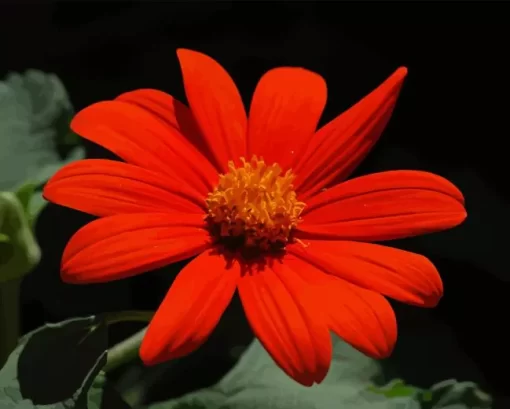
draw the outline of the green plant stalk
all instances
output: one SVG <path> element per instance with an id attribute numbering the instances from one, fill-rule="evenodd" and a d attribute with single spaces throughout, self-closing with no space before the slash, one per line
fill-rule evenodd
<path id="1" fill-rule="evenodd" d="M 108 372 L 130 362 L 138 357 L 138 351 L 147 328 L 144 328 L 123 341 L 110 348 L 107 355 L 107 362 L 103 370 L 104 372 Z M 117 323 L 129 321 L 134 322 L 142 322 L 146 323 L 150 321 L 154 315 L 154 311 L 146 311 L 129 310 L 123 311 L 105 313 L 100 316 L 100 322 L 108 326 L 110 326 Z"/>
<path id="2" fill-rule="evenodd" d="M 10 354 L 15 348 L 17 345 L 20 334 L 20 290 L 22 278 L 17 278 L 1 283 L 0 284 L 0 367 L 2 367 Z"/>
<path id="3" fill-rule="evenodd" d="M 153 311 L 126 310 L 127 311 L 110 312 L 101 314 L 99 318 L 102 322 L 108 326 L 118 323 L 127 321 L 134 322 L 143 322 L 145 323 L 150 321 L 154 315 Z"/>
<path id="4" fill-rule="evenodd" d="M 137 358 L 140 345 L 146 332 L 147 328 L 144 328 L 123 341 L 110 348 L 107 354 L 107 362 L 103 370 L 105 372 L 109 372 L 118 368 L 121 366 L 130 362 Z"/>

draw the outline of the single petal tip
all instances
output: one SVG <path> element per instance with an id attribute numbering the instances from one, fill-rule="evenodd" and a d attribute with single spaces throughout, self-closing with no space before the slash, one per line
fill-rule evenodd
<path id="1" fill-rule="evenodd" d="M 425 308 L 435 308 L 439 303 L 443 295 L 435 294 L 423 300 L 423 304 L 418 306 Z"/>
<path id="2" fill-rule="evenodd" d="M 43 188 L 42 195 L 43 199 L 47 201 L 48 202 L 56 204 L 61 205 L 58 194 L 59 190 L 54 188 L 55 176 L 57 175 L 54 175 L 46 184 Z"/>
<path id="3" fill-rule="evenodd" d="M 414 304 L 419 307 L 426 308 L 435 308 L 439 303 L 442 298 L 443 294 L 443 286 L 441 280 L 435 288 L 431 288 L 427 294 L 423 294 L 419 303 Z"/>
<path id="4" fill-rule="evenodd" d="M 201 52 L 189 49 L 184 48 L 180 48 L 175 51 L 179 60 L 189 58 L 204 58 L 215 61 L 209 56 L 208 55 Z"/>
<path id="5" fill-rule="evenodd" d="M 450 229 L 455 228 L 463 224 L 467 218 L 467 211 L 464 209 L 458 209 L 458 211 L 452 216 L 450 224 L 446 229 Z M 459 207 L 463 205 L 461 204 L 457 204 Z"/>
<path id="6" fill-rule="evenodd" d="M 51 199 L 51 191 L 48 187 L 48 186 L 49 181 L 43 188 L 42 195 L 43 199 L 47 201 L 48 202 L 53 202 Z"/>
<path id="7" fill-rule="evenodd" d="M 150 335 L 146 332 L 143 339 L 139 349 L 139 356 L 141 360 L 145 366 L 152 366 L 167 362 L 171 360 L 180 356 L 179 354 L 174 354 L 169 351 L 161 339 L 154 339 L 153 333 Z"/>
<path id="8" fill-rule="evenodd" d="M 400 67 L 395 71 L 394 76 L 400 78 L 398 79 L 403 79 L 407 76 L 408 72 L 408 71 L 407 67 L 401 66 L 403 67 Z"/>
<path id="9" fill-rule="evenodd" d="M 329 373 L 329 367 L 319 372 L 315 375 L 314 383 L 317 384 L 321 384 Z"/>
<path id="10" fill-rule="evenodd" d="M 379 343 L 372 343 L 360 349 L 362 353 L 371 358 L 377 360 L 381 360 L 389 358 L 392 354 L 396 343 L 396 338 L 391 338 L 393 339 L 388 339 L 383 342 Z"/>
<path id="11" fill-rule="evenodd" d="M 139 352 L 139 356 L 143 363 L 147 366 L 152 366 L 158 363 L 159 363 L 158 356 L 158 355 L 152 346 L 148 345 L 147 341 L 146 343 L 146 338 L 144 338 L 140 347 Z"/>
<path id="12" fill-rule="evenodd" d="M 176 50 L 176 54 L 179 56 L 183 55 L 184 54 L 194 53 L 194 51 L 186 48 L 179 48 Z"/>
<path id="13" fill-rule="evenodd" d="M 387 345 L 387 348 L 379 350 L 379 357 L 376 359 L 385 359 L 389 358 L 392 354 L 394 350 L 395 346 L 395 342 Z"/>
<path id="14" fill-rule="evenodd" d="M 62 282 L 69 284 L 77 284 L 81 283 L 81 280 L 77 279 L 77 275 L 76 274 L 72 274 L 67 266 L 63 266 L 62 265 L 60 274 Z"/>

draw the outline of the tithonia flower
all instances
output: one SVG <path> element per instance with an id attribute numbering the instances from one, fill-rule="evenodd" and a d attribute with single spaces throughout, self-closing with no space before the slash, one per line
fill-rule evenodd
<path id="1" fill-rule="evenodd" d="M 147 88 L 123 94 L 114 100 L 96 103 L 77 113 L 70 127 L 79 135 L 110 150 L 125 162 L 95 159 L 77 161 L 61 169 L 45 187 L 44 196 L 52 202 L 100 217 L 72 236 L 63 254 L 62 279 L 71 283 L 97 283 L 120 279 L 194 257 L 179 273 L 152 320 L 140 348 L 140 356 L 147 365 L 186 355 L 199 347 L 211 333 L 237 290 L 254 334 L 283 371 L 305 386 L 321 382 L 328 372 L 332 351 L 330 332 L 336 333 L 349 344 L 373 358 L 389 356 L 397 337 L 396 315 L 385 297 L 423 307 L 436 306 L 443 292 L 441 279 L 432 263 L 423 256 L 373 243 L 443 230 L 460 224 L 466 217 L 462 193 L 444 178 L 427 172 L 402 170 L 377 173 L 345 181 L 378 139 L 391 115 L 407 70 L 400 67 L 380 86 L 330 123 L 316 131 L 327 98 L 326 82 L 318 75 L 302 68 L 284 67 L 268 71 L 256 86 L 248 116 L 233 80 L 217 62 L 202 53 L 181 49 L 177 51 L 189 108 L 165 93 Z"/>

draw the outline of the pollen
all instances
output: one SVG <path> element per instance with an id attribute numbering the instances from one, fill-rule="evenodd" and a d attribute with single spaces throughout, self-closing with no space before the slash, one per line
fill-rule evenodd
<path id="1" fill-rule="evenodd" d="M 264 251 L 274 248 L 281 249 L 289 242 L 293 230 L 301 220 L 300 215 L 305 207 L 305 203 L 298 201 L 292 182 L 296 177 L 289 169 L 284 173 L 278 164 L 267 165 L 262 158 L 253 157 L 250 161 L 241 158 L 242 166 L 236 167 L 233 161 L 228 162 L 229 173 L 220 175 L 218 186 L 205 198 L 208 209 L 206 220 L 210 223 L 219 239 L 233 240 L 245 248 L 257 248 Z"/>

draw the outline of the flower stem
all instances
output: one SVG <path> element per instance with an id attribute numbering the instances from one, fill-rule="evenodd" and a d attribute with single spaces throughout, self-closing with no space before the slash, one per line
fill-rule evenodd
<path id="1" fill-rule="evenodd" d="M 16 348 L 20 333 L 20 289 L 22 278 L 16 278 L 5 282 L 0 283 L 0 367 L 2 367 L 10 354 Z"/>
<path id="2" fill-rule="evenodd" d="M 138 355 L 138 350 L 146 331 L 146 327 L 109 349 L 107 356 L 107 362 L 103 370 L 105 372 L 111 371 L 135 359 Z"/>
<path id="3" fill-rule="evenodd" d="M 144 329 L 134 334 L 128 338 L 109 349 L 107 356 L 107 362 L 103 370 L 105 372 L 111 371 L 133 360 L 138 356 L 138 350 L 146 330 L 146 327 Z M 96 324 L 110 326 L 117 323 L 129 321 L 134 322 L 142 322 L 146 323 L 150 321 L 154 315 L 154 311 L 146 311 L 128 310 L 126 311 L 110 312 L 102 314 L 98 317 L 100 324 Z"/>
<path id="4" fill-rule="evenodd" d="M 129 321 L 134 322 L 142 322 L 146 323 L 150 321 L 154 315 L 154 311 L 145 311 L 129 310 L 125 310 L 127 311 L 110 312 L 102 314 L 100 318 L 103 323 L 108 326 L 121 322 Z"/>

